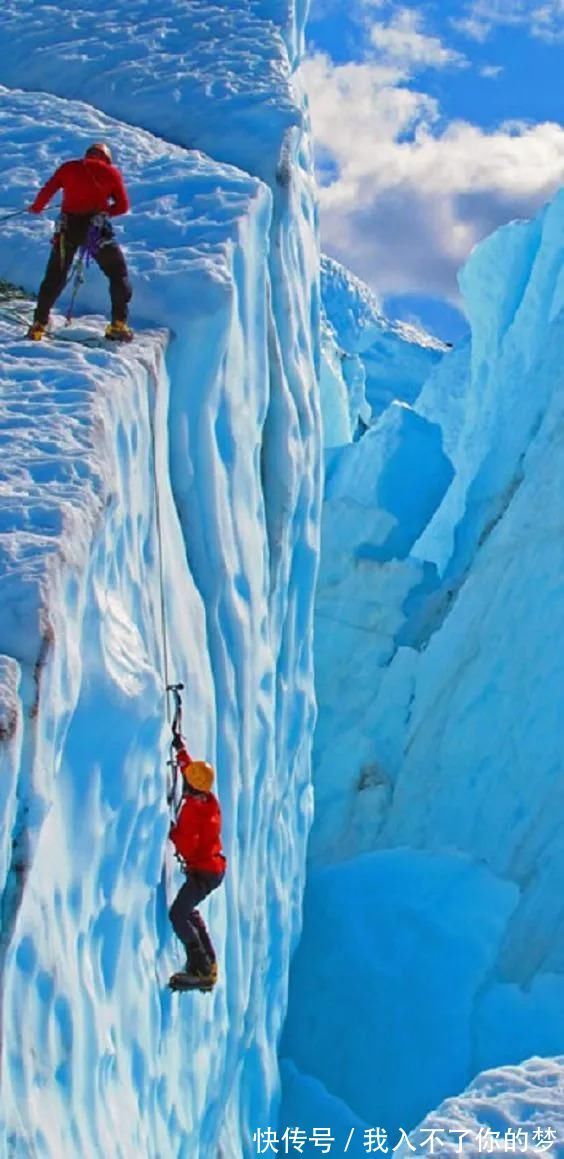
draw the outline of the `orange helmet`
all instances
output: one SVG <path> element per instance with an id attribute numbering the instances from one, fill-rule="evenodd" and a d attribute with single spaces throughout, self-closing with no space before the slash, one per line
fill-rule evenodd
<path id="1" fill-rule="evenodd" d="M 204 792 L 210 792 L 214 779 L 214 771 L 211 765 L 205 761 L 192 761 L 182 768 L 183 775 L 190 786 L 197 791 Z"/>
<path id="2" fill-rule="evenodd" d="M 110 164 L 112 164 L 112 155 L 109 146 L 103 142 L 95 142 L 86 149 L 85 157 L 98 157 L 101 159 L 105 159 Z"/>

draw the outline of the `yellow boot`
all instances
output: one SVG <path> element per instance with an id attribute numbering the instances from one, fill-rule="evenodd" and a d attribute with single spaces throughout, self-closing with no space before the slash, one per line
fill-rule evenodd
<path id="1" fill-rule="evenodd" d="M 105 332 L 105 338 L 109 340 L 124 342 L 131 342 L 134 336 L 133 331 L 126 322 L 120 321 L 115 321 L 108 325 Z"/>
<path id="2" fill-rule="evenodd" d="M 193 985 L 209 991 L 217 984 L 218 976 L 218 971 L 217 962 L 191 968 L 187 965 L 186 977 Z"/>

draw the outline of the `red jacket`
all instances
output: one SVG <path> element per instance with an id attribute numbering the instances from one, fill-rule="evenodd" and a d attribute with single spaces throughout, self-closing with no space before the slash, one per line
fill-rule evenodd
<path id="1" fill-rule="evenodd" d="M 171 828 L 169 836 L 188 868 L 197 871 L 217 873 L 223 872 L 226 867 L 226 860 L 221 847 L 221 813 L 219 803 L 211 792 L 206 793 L 191 791 L 187 791 L 184 796 L 175 823 Z M 193 761 L 184 745 L 177 749 L 177 761 L 183 773 Z"/>
<path id="2" fill-rule="evenodd" d="M 94 157 L 68 161 L 60 166 L 39 192 L 29 210 L 34 213 L 40 213 L 59 190 L 63 190 L 62 211 L 71 214 L 88 214 L 105 213 L 112 217 L 126 213 L 129 208 L 129 199 L 119 170 L 107 162 Z"/>
<path id="3" fill-rule="evenodd" d="M 184 795 L 176 821 L 170 831 L 170 837 L 178 852 L 190 870 L 214 873 L 220 873 L 225 870 L 226 862 L 221 846 L 221 813 L 218 801 L 212 793 L 196 793 L 190 792 Z"/>

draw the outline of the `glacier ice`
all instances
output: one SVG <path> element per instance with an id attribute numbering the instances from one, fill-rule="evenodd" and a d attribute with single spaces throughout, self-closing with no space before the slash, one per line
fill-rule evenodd
<path id="1" fill-rule="evenodd" d="M 59 7 L 4 5 L 0 20 L 0 130 L 7 174 L 0 199 L 6 210 L 22 203 L 63 157 L 81 152 L 92 138 L 109 138 L 132 195 L 133 211 L 120 225 L 134 283 L 133 322 L 143 335 L 126 353 L 50 343 L 30 353 L 17 320 L 1 321 L 5 451 L 12 470 L 6 478 L 5 590 L 22 597 L 25 631 L 2 641 L 2 719 L 12 722 L 3 747 L 6 796 L 2 833 L 3 961 L 2 1123 L 10 1154 L 130 1154 L 239 1157 L 247 1151 L 258 1118 L 275 1117 L 279 1088 L 276 1048 L 284 1014 L 290 949 L 298 937 L 311 810 L 310 750 L 313 725 L 312 618 L 321 493 L 320 419 L 317 393 L 319 292 L 314 187 L 300 91 L 292 76 L 303 38 L 303 4 L 162 5 L 158 18 L 151 4 L 81 5 L 64 21 Z M 230 870 L 223 890 L 206 903 L 223 981 L 211 998 L 171 996 L 163 987 L 179 955 L 165 912 L 180 879 L 165 850 L 168 819 L 165 797 L 167 747 L 153 436 L 162 528 L 164 593 L 172 673 L 186 684 L 185 729 L 191 750 L 216 762 Z M 48 222 L 21 218 L 6 225 L 0 238 L 0 277 L 35 290 L 47 255 Z M 99 332 L 108 291 L 94 270 L 80 293 L 81 326 Z M 45 443 L 26 465 L 35 432 L 45 421 Z"/>
<path id="2" fill-rule="evenodd" d="M 399 400 L 414 404 L 434 366 L 440 363 L 447 348 L 439 341 L 412 324 L 391 321 L 383 315 L 373 294 L 359 279 L 333 259 L 323 256 L 321 263 L 321 286 L 323 306 L 329 323 L 335 332 L 338 343 L 349 356 L 356 355 L 364 368 L 367 401 L 374 417 L 381 414 L 391 402 Z"/>
<path id="3" fill-rule="evenodd" d="M 470 1159 L 475 1159 L 487 1152 L 499 1151 L 509 1153 L 513 1151 L 531 1155 L 548 1154 L 560 1156 L 562 1150 L 561 1143 L 564 1131 L 564 1058 L 560 1056 L 553 1059 L 532 1058 L 519 1067 L 502 1067 L 487 1071 L 476 1079 L 460 1096 L 448 1099 L 422 1122 L 409 1143 L 405 1143 L 395 1152 L 403 1159 L 413 1154 L 413 1146 L 422 1139 L 430 1140 L 429 1132 L 436 1132 L 432 1137 L 441 1154 L 449 1157 L 462 1153 Z"/>
<path id="4" fill-rule="evenodd" d="M 409 553 L 449 487 L 452 477 L 452 465 L 442 450 L 441 430 L 403 403 L 393 403 L 360 440 L 327 453 L 320 569 L 315 610 L 316 636 L 315 648 L 318 719 L 315 737 L 316 817 L 310 841 L 310 857 L 315 861 L 359 849 L 359 841 L 372 846 L 382 808 L 393 786 L 383 762 L 378 763 L 374 751 L 374 720 L 378 681 L 402 646 L 414 603 L 436 580 L 436 570 Z M 360 794 L 360 789 L 368 784 L 372 791 Z"/>
<path id="5" fill-rule="evenodd" d="M 214 3 L 210 0 L 163 0 L 157 13 L 151 0 L 120 0 L 108 11 L 93 0 L 75 0 L 70 21 L 62 3 L 38 7 L 33 0 L 5 0 L 2 13 L 1 81 L 13 89 L 24 87 L 82 101 L 121 121 L 144 128 L 165 141 L 207 153 L 217 161 L 227 161 L 272 183 L 289 175 L 295 147 L 304 147 L 300 132 L 303 121 L 301 98 L 292 76 L 303 51 L 306 0 L 233 0 L 229 3 Z"/>
<path id="6" fill-rule="evenodd" d="M 475 250 L 460 278 L 472 326 L 471 340 L 433 366 L 414 403 L 420 421 L 441 428 L 443 454 L 453 467 L 434 503 L 421 511 L 419 489 L 406 490 L 401 525 L 408 547 L 394 578 L 391 558 L 372 561 L 378 578 L 367 588 L 374 601 L 385 591 L 373 621 L 359 594 L 364 540 L 390 535 L 376 504 L 391 447 L 386 437 L 367 461 L 375 475 L 351 473 L 347 489 L 359 508 L 357 519 L 347 503 L 332 522 L 332 463 L 352 458 L 365 441 L 329 451 L 317 611 L 322 617 L 316 640 L 319 719 L 314 751 L 316 806 L 303 935 L 291 975 L 290 1004 L 284 1049 L 305 1080 L 316 1079 L 364 1122 L 415 1128 L 426 1110 L 453 1096 L 419 1125 L 454 1129 L 461 1120 L 475 1135 L 467 1153 L 477 1155 L 479 1127 L 499 1121 L 509 1129 L 561 1128 L 562 1048 L 562 842 L 560 832 L 561 579 L 564 563 L 558 530 L 562 428 L 562 193 L 532 223 L 511 223 Z M 486 935 L 489 959 L 484 974 L 469 972 L 466 1015 L 449 1008 L 449 996 L 462 998 L 457 957 L 467 938 L 484 934 L 495 913 L 498 925 Z M 441 862 L 442 894 L 430 905 L 435 921 L 446 921 L 455 943 L 428 961 L 433 934 L 422 949 L 424 902 L 431 898 L 428 876 Z M 453 910 L 449 882 L 460 857 L 467 859 L 469 896 L 483 907 L 454 936 L 464 903 L 458 887 Z M 333 284 L 333 321 L 342 310 L 341 336 L 355 324 L 346 279 Z M 405 928 L 406 956 L 399 967 L 393 953 L 403 930 L 401 903 L 412 906 Z M 413 872 L 423 897 L 413 899 L 398 866 Z M 387 900 L 401 887 L 393 921 L 386 925 Z M 420 582 L 407 592 L 409 568 L 419 572 Z M 524 1062 L 535 1053 L 548 1055 L 546 1063 Z M 342 1066 L 328 1047 L 338 1038 Z M 482 1114 L 492 1082 L 497 1096 Z M 369 878 L 370 857 L 382 870 Z M 383 1008 L 372 1023 L 372 1004 Z M 412 1016 L 402 1023 L 413 996 Z M 368 432 L 377 441 L 378 422 Z M 342 983 L 353 972 L 350 991 Z"/>
<path id="7" fill-rule="evenodd" d="M 125 172 L 135 209 L 121 225 L 135 285 L 134 322 L 144 334 L 128 352 L 22 343 L 20 321 L 0 316 L 0 644 L 2 1117 L 5 1151 L 11 1156 L 111 1153 L 234 1159 L 256 1152 L 252 1132 L 276 1119 L 280 1088 L 276 1051 L 285 1013 L 290 953 L 298 941 L 312 803 L 309 749 L 314 725 L 312 607 L 321 520 L 323 539 L 317 611 L 317 807 L 302 940 L 294 964 L 284 1045 L 282 1121 L 357 1135 L 378 1124 L 460 1126 L 561 1127 L 562 1060 L 517 1063 L 536 1050 L 559 1054 L 562 991 L 559 691 L 561 686 L 559 490 L 562 311 L 561 196 L 537 220 L 502 229 L 473 255 L 463 275 L 472 339 L 452 353 L 414 328 L 386 321 L 362 284 L 330 258 L 321 263 L 322 329 L 315 200 L 305 106 L 297 77 L 306 12 L 303 0 L 129 2 L 37 5 L 33 0 L 5 0 L 0 18 L 0 137 L 5 165 L 1 207 L 21 206 L 56 163 L 98 136 L 108 137 Z M 230 872 L 223 890 L 206 904 L 223 978 L 213 998 L 178 1001 L 164 987 L 178 954 L 165 912 L 179 878 L 168 852 L 161 566 L 172 670 L 186 685 L 186 732 L 191 749 L 217 762 Z M 35 291 L 46 255 L 50 225 L 23 217 L 4 225 L 0 238 L 0 276 Z M 99 333 L 107 286 L 94 270 L 80 294 L 83 332 Z M 325 442 L 325 501 L 321 509 L 321 436 Z M 353 968 L 354 983 L 344 996 L 341 977 Z"/>
<path id="8" fill-rule="evenodd" d="M 321 353 L 319 385 L 324 447 L 328 449 L 342 446 L 352 441 L 362 429 L 370 424 L 371 412 L 365 396 L 365 373 L 363 365 L 357 355 L 348 353 L 340 348 L 335 332 L 327 320 L 323 317 L 321 335 Z"/>
<path id="9" fill-rule="evenodd" d="M 308 878 L 304 911 L 304 932 L 292 967 L 301 984 L 292 986 L 282 1050 L 302 1072 L 319 1078 L 329 1092 L 338 1094 L 363 1123 L 383 1126 L 392 1137 L 402 1126 L 409 1129 L 447 1094 L 456 1094 L 465 1084 L 469 1066 L 470 1032 L 475 994 L 489 974 L 518 890 L 466 858 L 440 853 L 433 855 L 405 848 L 366 854 L 312 871 Z"/>

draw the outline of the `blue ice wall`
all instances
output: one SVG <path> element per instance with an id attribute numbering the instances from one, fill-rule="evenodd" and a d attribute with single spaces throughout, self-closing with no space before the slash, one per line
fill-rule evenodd
<path id="1" fill-rule="evenodd" d="M 0 122 L 7 174 L 1 204 L 22 204 L 60 161 L 99 137 L 110 140 L 131 192 L 133 212 L 119 225 L 135 287 L 132 322 L 142 335 L 126 353 L 50 344 L 31 351 L 21 340 L 21 321 L 2 321 L 4 454 L 9 502 L 0 584 L 3 714 L 10 723 L 3 742 L 6 792 L 3 819 L 3 1130 L 13 1156 L 108 1153 L 238 1157 L 247 1152 L 257 1121 L 275 1117 L 279 1093 L 277 1045 L 285 1010 L 290 949 L 298 937 L 311 806 L 310 751 L 314 719 L 312 618 L 320 517 L 320 422 L 318 402 L 318 257 L 309 146 L 294 74 L 306 15 L 289 4 L 171 5 L 138 4 L 110 13 L 82 4 L 67 25 L 58 9 L 6 5 L 0 18 L 2 103 Z M 185 729 L 190 749 L 216 763 L 230 871 L 224 887 L 204 908 L 220 955 L 220 984 L 211 999 L 180 999 L 165 992 L 166 978 L 181 958 L 165 913 L 181 881 L 166 853 L 166 723 L 160 570 L 162 565 L 171 672 L 186 683 Z M 2 231 L 0 275 L 34 292 L 46 255 L 50 223 L 24 218 Z M 81 325 L 88 337 L 101 328 L 107 288 L 94 270 L 80 292 Z M 33 470 L 25 458 L 42 424 L 45 429 Z M 162 527 L 162 548 L 156 533 L 157 493 Z"/>

